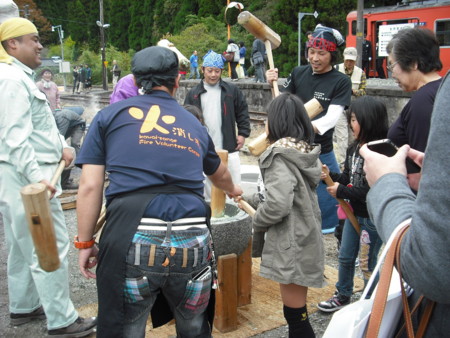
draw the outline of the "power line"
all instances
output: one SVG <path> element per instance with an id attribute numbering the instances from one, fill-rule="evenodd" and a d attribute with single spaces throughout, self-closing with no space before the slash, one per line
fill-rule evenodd
<path id="1" fill-rule="evenodd" d="M 66 22 L 77 23 L 87 25 L 94 25 L 94 23 L 88 22 L 83 22 L 71 20 L 64 19 L 51 17 L 45 17 L 48 19 L 53 20 L 57 20 Z"/>

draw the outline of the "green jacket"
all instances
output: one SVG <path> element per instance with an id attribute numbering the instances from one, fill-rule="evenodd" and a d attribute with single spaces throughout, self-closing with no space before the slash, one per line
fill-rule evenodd
<path id="1" fill-rule="evenodd" d="M 45 164 L 57 164 L 61 158 L 63 147 L 67 146 L 59 133 L 51 110 L 44 93 L 39 90 L 34 81 L 34 71 L 13 57 L 13 64 L 0 63 L 0 118 L 0 164 L 7 164 L 15 167 L 18 173 L 27 179 L 31 183 L 38 182 L 46 178 L 41 170 L 40 165 Z"/>
<path id="2" fill-rule="evenodd" d="M 320 180 L 321 166 L 319 159 L 320 145 L 313 145 L 306 154 L 301 142 L 296 144 L 287 139 L 282 139 L 273 144 L 261 155 L 259 162 L 265 188 L 265 201 L 259 204 L 253 219 L 254 236 L 258 238 L 258 232 L 265 232 L 265 241 L 262 251 L 262 258 L 260 270 L 260 276 L 285 284 L 293 283 L 299 285 L 319 288 L 324 286 L 323 274 L 324 270 L 324 253 L 321 229 L 321 219 L 316 190 L 318 184 Z M 246 198 L 250 204 L 256 205 L 259 199 L 257 194 Z"/>

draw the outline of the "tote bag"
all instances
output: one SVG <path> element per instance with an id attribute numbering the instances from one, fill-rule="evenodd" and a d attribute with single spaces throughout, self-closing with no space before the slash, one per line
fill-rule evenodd
<path id="1" fill-rule="evenodd" d="M 397 226 L 391 235 L 365 288 L 360 300 L 345 307 L 335 313 L 332 318 L 322 338 L 348 337 L 349 338 L 364 338 L 378 286 L 374 290 L 369 300 L 365 298 L 372 287 L 375 279 L 398 232 L 410 224 L 411 218 Z M 402 298 L 399 275 L 396 269 L 394 268 L 389 288 L 387 301 L 379 333 L 379 337 L 393 337 L 402 313 Z M 413 290 L 404 283 L 407 295 L 412 294 Z"/>

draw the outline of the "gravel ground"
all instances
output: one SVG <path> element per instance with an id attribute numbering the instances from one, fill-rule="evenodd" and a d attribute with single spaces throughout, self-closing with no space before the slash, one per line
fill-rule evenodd
<path id="1" fill-rule="evenodd" d="M 6 264 L 7 254 L 5 245 L 0 245 L 0 337 L 34 337 L 38 338 L 47 336 L 45 323 L 41 321 L 35 321 L 28 324 L 17 327 L 10 326 L 9 321 L 8 299 L 6 273 Z M 94 280 L 86 280 L 79 272 L 77 264 L 77 251 L 71 247 L 69 254 L 69 262 L 70 268 L 69 273 L 71 297 L 76 309 L 97 302 L 96 287 Z M 332 234 L 324 235 L 326 255 L 325 261 L 327 265 L 337 268 L 337 255 L 336 240 Z M 322 336 L 332 315 L 322 313 L 319 311 L 310 315 L 310 320 L 318 338 Z M 70 239 L 76 235 L 76 214 L 75 209 L 64 211 Z M 287 326 L 283 326 L 276 329 L 264 332 L 253 337 L 288 337 Z M 243 164 L 252 164 L 256 161 L 250 156 L 242 155 L 242 160 Z M 1 217 L 0 218 L 0 241 L 4 244 L 4 230 Z M 72 176 L 77 180 L 80 173 L 80 169 L 74 169 Z M 360 294 L 354 294 L 355 301 Z"/>
<path id="2" fill-rule="evenodd" d="M 44 321 L 35 321 L 28 324 L 17 327 L 10 326 L 9 321 L 8 296 L 6 275 L 7 253 L 4 237 L 4 229 L 2 219 L 0 215 L 0 252 L 0 337 L 12 337 L 23 338 L 34 337 L 38 338 L 47 336 L 46 327 Z M 79 308 L 97 302 L 96 286 L 94 280 L 87 280 L 79 273 L 77 261 L 77 250 L 71 247 L 69 254 L 69 264 L 70 268 L 69 273 L 71 298 L 76 308 Z M 337 269 L 337 254 L 336 241 L 333 234 L 324 235 L 325 251 L 325 263 Z M 310 321 L 318 338 L 322 336 L 332 316 L 331 314 L 326 314 L 318 311 L 310 315 Z M 68 230 L 69 238 L 73 238 L 76 234 L 76 214 L 75 209 L 64 211 Z M 266 337 L 270 338 L 281 337 L 288 337 L 287 326 L 283 326 L 276 329 L 264 332 L 253 337 Z M 368 79 L 368 86 L 397 86 L 394 80 L 390 79 L 385 80 L 379 79 Z M 256 164 L 256 158 L 242 153 L 241 156 L 242 164 Z M 73 171 L 72 176 L 76 182 L 79 178 L 80 170 L 76 168 Z M 360 293 L 355 293 L 352 298 L 353 302 L 359 298 Z M 251 137 L 259 135 L 261 130 L 254 130 Z"/>

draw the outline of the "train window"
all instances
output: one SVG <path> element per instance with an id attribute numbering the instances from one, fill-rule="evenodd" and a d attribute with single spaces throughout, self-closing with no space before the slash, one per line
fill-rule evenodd
<path id="1" fill-rule="evenodd" d="M 357 21 L 355 20 L 351 22 L 351 31 L 352 35 L 356 35 L 357 29 Z M 367 19 L 364 19 L 364 31 L 366 35 L 367 32 Z"/>
<path id="2" fill-rule="evenodd" d="M 435 28 L 436 36 L 437 38 L 441 47 L 450 47 L 450 20 L 437 20 L 436 23 L 436 30 Z"/>

